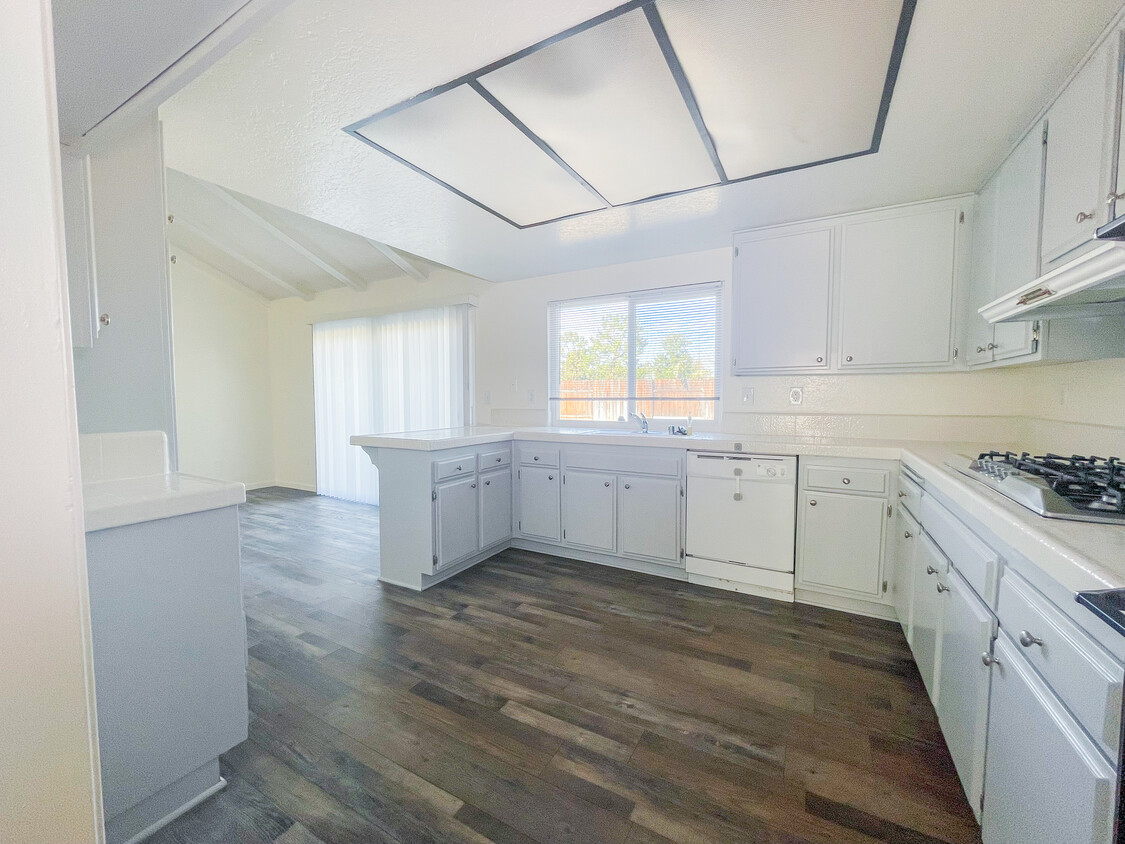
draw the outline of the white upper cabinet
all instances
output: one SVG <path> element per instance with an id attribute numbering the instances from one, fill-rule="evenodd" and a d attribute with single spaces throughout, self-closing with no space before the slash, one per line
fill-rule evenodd
<path id="1" fill-rule="evenodd" d="M 812 230 L 772 236 L 751 235 L 736 238 L 733 300 L 735 332 L 733 341 L 734 371 L 738 375 L 761 370 L 826 368 L 828 364 L 830 305 L 832 274 L 833 228 L 826 226 Z"/>
<path id="2" fill-rule="evenodd" d="M 993 285 L 996 274 L 996 252 L 998 205 L 998 179 L 992 179 L 980 192 L 974 211 L 971 271 L 969 290 L 966 297 L 967 307 L 964 338 L 966 364 L 974 366 L 993 362 L 994 326 L 988 322 L 978 313 L 978 309 L 993 300 Z"/>
<path id="3" fill-rule="evenodd" d="M 1048 132 L 1042 228 L 1042 259 L 1044 268 L 1091 240 L 1095 228 L 1107 221 L 1110 207 L 1107 201 L 1112 163 L 1117 157 L 1117 111 L 1114 102 L 1120 97 L 1119 38 L 1109 37 L 1075 77 L 1047 112 Z"/>
<path id="4" fill-rule="evenodd" d="M 844 223 L 840 296 L 840 330 L 839 351 L 841 368 L 930 368 L 953 363 L 952 325 L 958 220 L 960 210 L 944 204 L 895 208 L 867 219 L 849 220 Z"/>

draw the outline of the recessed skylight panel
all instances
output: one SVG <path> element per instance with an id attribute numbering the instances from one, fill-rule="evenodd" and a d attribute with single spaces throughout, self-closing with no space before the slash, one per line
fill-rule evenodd
<path id="1" fill-rule="evenodd" d="M 494 212 L 521 226 L 603 208 L 603 203 L 469 86 L 459 86 L 382 117 L 377 116 L 355 130 L 358 134 Z"/>
<path id="2" fill-rule="evenodd" d="M 554 43 L 480 77 L 479 83 L 613 205 L 717 183 L 719 177 L 643 9 L 638 8 Z"/>
<path id="3" fill-rule="evenodd" d="M 661 0 L 656 0 L 656 6 L 727 175 L 732 180 L 868 151 L 876 144 L 875 129 L 903 7 L 901 0 Z"/>

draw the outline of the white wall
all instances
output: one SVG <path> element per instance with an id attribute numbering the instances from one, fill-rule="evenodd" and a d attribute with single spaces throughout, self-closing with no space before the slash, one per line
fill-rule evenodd
<path id="1" fill-rule="evenodd" d="M 76 415 L 64 269 L 60 171 L 57 142 L 50 8 L 48 0 L 0 0 L 0 114 L 0 182 L 4 207 L 0 214 L 0 395 L 5 403 L 0 414 L 0 613 L 0 709 L 0 841 L 30 843 L 103 841 L 102 817 Z"/>
<path id="2" fill-rule="evenodd" d="M 85 434 L 161 429 L 167 434 L 174 467 L 176 448 L 169 293 L 164 227 L 165 212 L 160 128 L 154 111 L 148 119 L 114 141 L 112 145 L 91 155 L 91 186 L 99 311 L 110 315 L 111 325 L 102 329 L 93 348 L 75 350 L 75 368 L 80 430 Z"/>
<path id="3" fill-rule="evenodd" d="M 197 262 L 181 251 L 171 271 L 177 424 L 180 471 L 220 479 L 242 482 L 253 488 L 272 484 L 275 476 L 271 415 L 268 301 L 215 270 Z"/>

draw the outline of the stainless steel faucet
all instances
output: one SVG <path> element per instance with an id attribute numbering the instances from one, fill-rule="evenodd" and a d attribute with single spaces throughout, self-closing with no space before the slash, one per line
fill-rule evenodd
<path id="1" fill-rule="evenodd" d="M 636 419 L 640 422 L 641 428 L 641 432 L 647 434 L 649 431 L 648 419 L 643 412 L 637 411 L 639 412 L 629 412 L 629 418 Z"/>

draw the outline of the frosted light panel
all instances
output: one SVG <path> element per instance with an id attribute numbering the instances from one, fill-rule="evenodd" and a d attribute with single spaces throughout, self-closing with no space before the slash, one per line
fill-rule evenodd
<path id="1" fill-rule="evenodd" d="M 361 135 L 521 226 L 602 208 L 603 204 L 470 87 L 463 85 L 383 117 L 379 117 L 355 130 Z"/>
<path id="2" fill-rule="evenodd" d="M 687 77 L 728 178 L 735 179 L 868 150 L 871 145 L 902 7 L 899 0 L 658 0 L 656 6 Z"/>
<path id="3" fill-rule="evenodd" d="M 621 204 L 656 195 L 718 183 L 719 178 L 643 10 L 637 9 L 564 39 L 479 78 L 480 83 L 612 204 Z"/>

